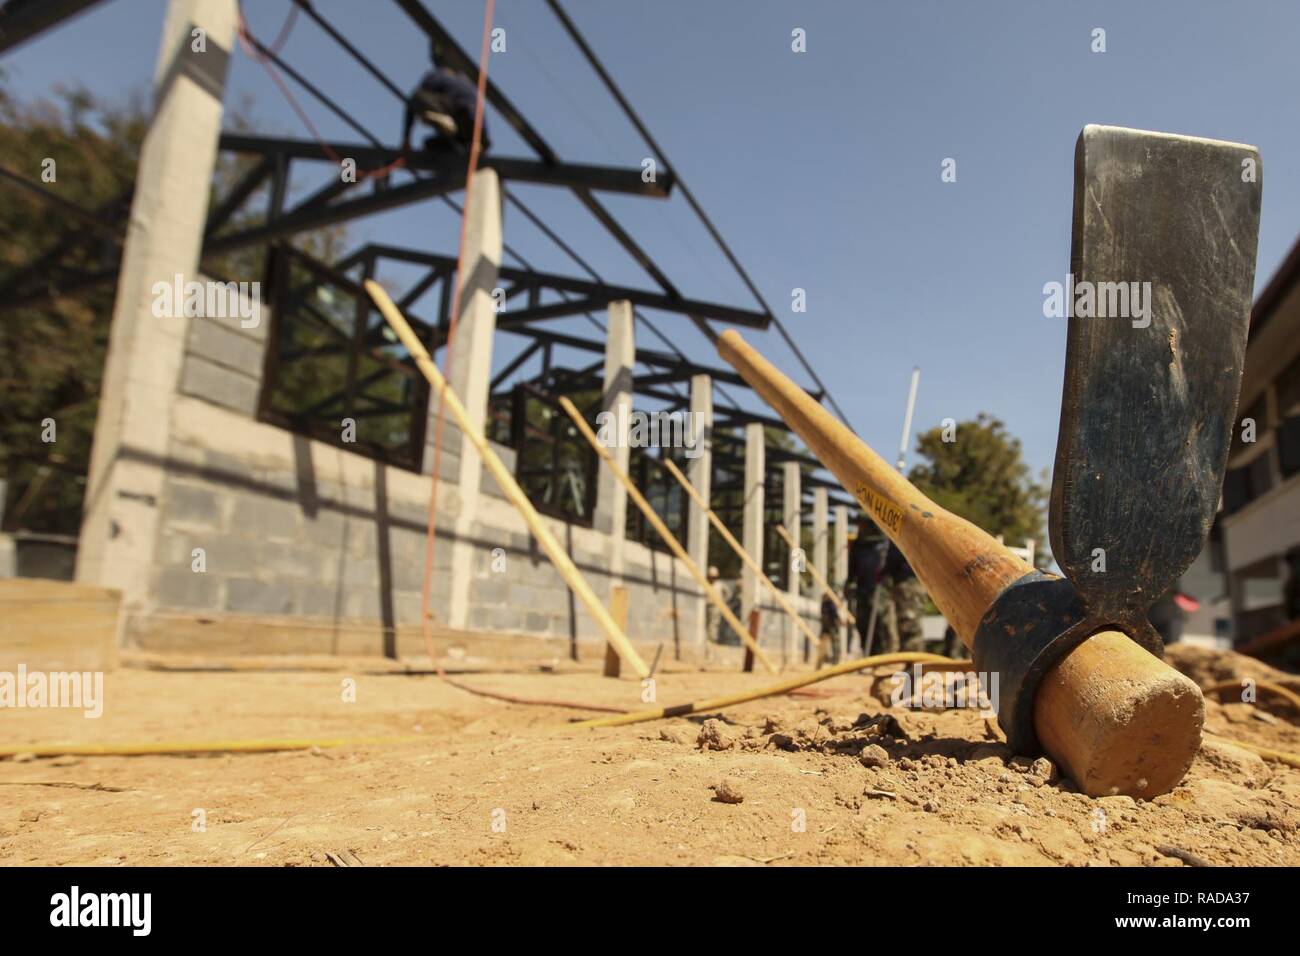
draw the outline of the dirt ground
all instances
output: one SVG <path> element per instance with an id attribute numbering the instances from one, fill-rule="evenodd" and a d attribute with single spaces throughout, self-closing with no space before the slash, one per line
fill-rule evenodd
<path id="1" fill-rule="evenodd" d="M 367 672 L 361 665 L 351 670 L 167 672 L 128 667 L 107 675 L 105 713 L 97 720 L 64 710 L 5 710 L 3 744 L 390 736 L 418 739 L 294 752 L 205 756 L 76 756 L 0 759 L 0 864 L 328 866 L 446 864 L 988 865 L 1300 865 L 1300 772 L 1212 739 L 1176 791 L 1145 803 L 1121 796 L 1087 799 L 1044 764 L 1012 759 L 973 710 L 924 711 L 888 705 L 888 691 L 868 674 L 839 677 L 794 696 L 770 698 L 695 717 L 596 730 L 570 728 L 579 711 L 498 702 L 458 690 L 430 676 Z M 570 699 L 640 710 L 640 685 L 561 667 L 550 672 L 461 674 L 465 684 L 533 698 Z M 1208 702 L 1207 731 L 1300 753 L 1299 715 L 1262 694 L 1259 704 Z M 770 676 L 693 671 L 660 674 L 657 703 L 671 704 L 767 684 Z M 1257 661 L 1187 652 L 1179 662 L 1202 681 L 1269 674 Z M 345 701 L 344 680 L 355 680 L 355 702 Z"/>

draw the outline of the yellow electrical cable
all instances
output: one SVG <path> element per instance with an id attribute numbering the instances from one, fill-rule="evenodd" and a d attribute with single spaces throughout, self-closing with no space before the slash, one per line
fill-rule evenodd
<path id="1" fill-rule="evenodd" d="M 304 750 L 356 745 L 393 744 L 429 740 L 421 736 L 397 736 L 389 737 L 325 738 L 316 739 L 306 738 L 257 740 L 168 742 L 81 744 L 37 744 L 0 747 L 0 757 L 27 755 L 46 757 L 67 755 L 80 756 L 141 756 L 146 755 L 231 753 L 246 752 L 253 753 Z"/>
<path id="2" fill-rule="evenodd" d="M 1265 747 L 1237 739 L 1222 737 L 1205 731 L 1204 736 L 1224 742 L 1253 752 L 1264 758 L 1283 763 L 1293 767 L 1300 768 L 1300 755 Z"/>
<path id="3" fill-rule="evenodd" d="M 663 708 L 577 722 L 568 726 L 582 728 L 619 726 L 675 716 L 682 716 L 706 710 L 714 710 L 783 693 L 811 684 L 871 667 L 899 663 L 922 663 L 943 665 L 944 670 L 957 666 L 968 668 L 973 664 L 969 661 L 955 661 L 940 655 L 921 652 L 897 652 L 888 654 L 875 655 L 833 666 L 809 675 L 778 682 L 753 691 Z"/>
<path id="4" fill-rule="evenodd" d="M 1270 691 L 1286 700 L 1300 713 L 1300 694 L 1278 684 L 1268 681 L 1249 678 L 1242 679 L 1252 680 L 1254 686 L 1262 690 Z M 1233 689 L 1238 690 L 1242 689 L 1241 679 L 1218 682 L 1203 688 L 1203 693 L 1208 694 Z"/>

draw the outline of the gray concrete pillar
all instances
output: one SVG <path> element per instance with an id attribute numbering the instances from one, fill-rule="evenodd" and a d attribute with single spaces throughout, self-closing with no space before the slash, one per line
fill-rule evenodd
<path id="1" fill-rule="evenodd" d="M 811 559 L 820 574 L 833 584 L 836 583 L 830 572 L 827 559 L 828 553 L 828 490 L 824 487 L 816 487 L 813 496 L 813 551 Z"/>
<path id="2" fill-rule="evenodd" d="M 842 588 L 847 580 L 848 568 L 848 508 L 844 505 L 837 505 L 834 510 L 834 538 L 832 550 L 832 562 L 827 577 L 832 586 Z"/>
<path id="3" fill-rule="evenodd" d="M 602 411 L 612 416 L 604 420 L 597 434 L 611 439 L 610 453 L 621 469 L 627 473 L 630 458 L 629 435 L 633 398 L 633 380 L 635 360 L 634 318 L 631 301 L 619 300 L 609 304 L 603 383 Z M 594 521 L 595 527 L 610 536 L 610 569 L 611 585 L 620 583 L 623 572 L 628 499 L 626 490 L 609 469 L 602 466 L 598 472 L 597 499 Z"/>
<path id="4" fill-rule="evenodd" d="M 782 464 L 782 489 L 783 495 L 782 522 L 798 546 L 802 546 L 801 528 L 802 524 L 801 501 L 801 476 L 799 462 L 787 461 Z M 793 652 L 803 657 L 803 651 L 800 645 L 801 633 L 794 621 L 787 618 L 784 630 L 786 638 L 783 647 L 783 656 L 787 662 Z M 800 589 L 800 576 L 790 564 L 787 558 L 787 593 L 793 606 L 798 610 Z M 815 648 L 808 648 L 809 653 L 815 653 Z"/>
<path id="5" fill-rule="evenodd" d="M 696 457 L 688 458 L 686 471 L 688 479 L 704 501 L 711 501 L 713 400 L 711 376 L 701 374 L 691 377 L 690 390 L 691 435 L 696 443 L 691 453 Z M 691 500 L 688 504 L 688 519 L 687 550 L 696 565 L 707 571 L 708 561 L 710 523 L 700 507 Z M 707 600 L 700 591 L 700 598 L 696 603 L 696 612 L 689 631 L 692 640 L 701 645 L 706 641 Z"/>
<path id="6" fill-rule="evenodd" d="M 745 460 L 743 494 L 743 518 L 742 545 L 759 567 L 763 567 L 765 444 L 764 427 L 760 424 L 752 423 L 745 426 Z M 742 622 L 748 626 L 748 614 L 760 602 L 762 586 L 753 572 L 747 567 L 742 567 Z"/>
<path id="7" fill-rule="evenodd" d="M 460 288 L 460 311 L 447 367 L 447 382 L 463 403 L 473 426 L 481 432 L 485 427 L 492 370 L 492 349 L 496 323 L 494 295 L 503 246 L 500 186 L 495 170 L 481 169 L 475 172 L 469 202 L 465 209 L 464 272 L 456 277 Z M 444 454 L 450 451 L 458 455 L 458 464 L 454 474 L 458 495 L 451 569 L 448 623 L 453 628 L 467 627 L 474 566 L 473 539 L 483 475 L 481 456 L 471 444 L 463 441 L 450 421 L 444 431 Z M 431 396 L 429 439 L 433 440 L 437 410 L 437 395 Z M 432 456 L 427 448 L 425 471 L 432 472 Z"/>
<path id="8" fill-rule="evenodd" d="M 826 576 L 832 587 L 843 589 L 848 576 L 848 508 L 844 505 L 836 505 L 834 511 L 834 532 L 831 562 Z M 845 652 L 852 638 L 846 621 L 841 629 L 846 643 L 840 649 Z M 842 595 L 847 599 L 847 594 L 842 591 Z"/>
<path id="9" fill-rule="evenodd" d="M 460 310 L 450 354 L 445 367 L 447 381 L 466 409 L 473 424 L 481 431 L 485 425 L 492 370 L 493 337 L 496 325 L 496 310 L 493 298 L 503 247 L 500 183 L 494 169 L 479 169 L 474 177 L 469 205 L 465 210 L 465 271 L 456 277 L 460 290 Z M 476 449 L 466 443 L 463 449 L 454 423 L 448 415 L 444 433 L 443 457 L 458 460 L 456 469 L 443 478 L 457 481 L 462 504 L 469 504 L 471 510 L 482 480 L 482 463 Z M 425 473 L 431 472 L 438 403 L 436 394 L 430 397 L 430 425 L 426 432 Z"/>
<path id="10" fill-rule="evenodd" d="M 76 571 L 78 581 L 122 589 L 128 608 L 140 608 L 146 603 L 155 557 L 158 512 L 164 484 L 163 462 L 169 454 L 170 412 L 180 374 L 189 324 L 182 302 L 157 315 L 155 284 L 196 281 L 223 111 L 223 97 L 237 14 L 236 0 L 172 0 L 168 5 L 154 77 L 154 112 L 142 145 L 117 288 L 88 476 Z"/>

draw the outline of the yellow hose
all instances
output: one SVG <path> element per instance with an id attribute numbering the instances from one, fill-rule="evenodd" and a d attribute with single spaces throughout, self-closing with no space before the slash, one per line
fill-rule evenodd
<path id="1" fill-rule="evenodd" d="M 960 667 L 966 669 L 973 665 L 968 661 L 956 661 L 939 655 L 922 652 L 897 652 L 863 658 L 830 667 L 811 674 L 778 682 L 753 691 L 662 708 L 582 721 L 569 726 L 581 728 L 589 728 L 618 726 L 654 720 L 674 716 L 683 716 L 706 710 L 713 710 L 788 692 L 807 685 L 871 667 L 899 663 L 921 663 L 945 665 L 944 670 Z"/>
<path id="2" fill-rule="evenodd" d="M 83 744 L 37 744 L 0 747 L 0 758 L 28 754 L 38 757 L 47 757 L 67 755 L 82 756 L 131 756 L 179 754 L 250 753 L 305 750 L 355 745 L 394 744 L 428 740 L 428 737 L 403 736 L 399 737 L 310 738 L 257 740 L 123 743 Z"/>
<path id="3" fill-rule="evenodd" d="M 1300 713 L 1300 694 L 1276 683 L 1246 678 L 1251 680 L 1258 689 L 1268 691 L 1277 695 L 1286 700 Z M 1208 694 L 1233 689 L 1238 690 L 1242 689 L 1241 679 L 1218 682 L 1202 689 L 1204 694 Z"/>
<path id="4" fill-rule="evenodd" d="M 1222 737 L 1207 732 L 1203 735 L 1253 752 L 1264 758 L 1280 762 L 1293 767 L 1300 768 L 1300 755 L 1265 747 L 1237 739 Z"/>

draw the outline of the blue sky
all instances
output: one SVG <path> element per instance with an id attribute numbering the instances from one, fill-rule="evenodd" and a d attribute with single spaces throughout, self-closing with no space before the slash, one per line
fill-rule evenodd
<path id="1" fill-rule="evenodd" d="M 891 461 L 897 446 L 910 370 L 922 367 L 914 432 L 985 411 L 1004 419 L 1036 470 L 1051 466 L 1058 422 L 1066 324 L 1042 317 L 1042 284 L 1063 278 L 1068 266 L 1074 141 L 1083 124 L 1095 122 L 1236 140 L 1258 145 L 1264 161 L 1264 197 L 1256 287 L 1261 289 L 1300 232 L 1300 137 L 1294 48 L 1300 4 L 1153 2 L 858 2 L 565 0 L 565 6 L 714 219 L 862 436 Z M 490 73 L 564 159 L 636 167 L 649 152 L 539 0 L 499 0 L 496 22 L 507 30 L 507 52 L 493 56 Z M 83 84 L 113 97 L 146 90 L 157 54 L 163 0 L 115 0 L 4 58 L 11 85 L 23 96 L 44 96 L 57 84 Z M 611 196 L 608 203 L 687 295 L 749 306 L 745 290 L 678 196 L 666 202 Z M 282 54 L 388 141 L 400 135 L 400 106 L 303 16 Z M 316 0 L 316 5 L 405 89 L 426 69 L 426 43 L 395 6 L 383 0 Z M 611 281 L 654 287 L 567 194 L 537 186 L 518 192 Z M 446 208 L 424 205 L 355 224 L 351 234 L 455 254 L 456 223 Z M 309 136 L 261 67 L 237 53 L 226 104 L 250 100 L 252 117 L 269 133 Z M 541 269 L 581 274 L 511 210 L 506 238 Z M 476 56 L 482 24 L 481 2 L 425 2 Z M 289 0 L 245 0 L 251 28 L 268 42 L 285 18 Z M 655 316 L 658 325 L 696 359 L 708 356 L 707 345 L 682 317 Z M 350 141 L 359 138 L 303 94 L 299 94 L 324 136 Z M 808 382 L 774 332 L 752 340 L 799 381 Z M 490 116 L 498 154 L 526 155 L 526 149 L 497 117 Z M 791 289 L 807 290 L 808 312 L 791 314 Z M 957 159 L 957 182 L 940 182 L 940 162 Z M 1105 28 L 1107 52 L 1090 52 L 1091 30 Z M 791 52 L 791 30 L 806 30 L 807 53 Z M 499 364 L 517 348 L 512 337 L 498 336 Z"/>

